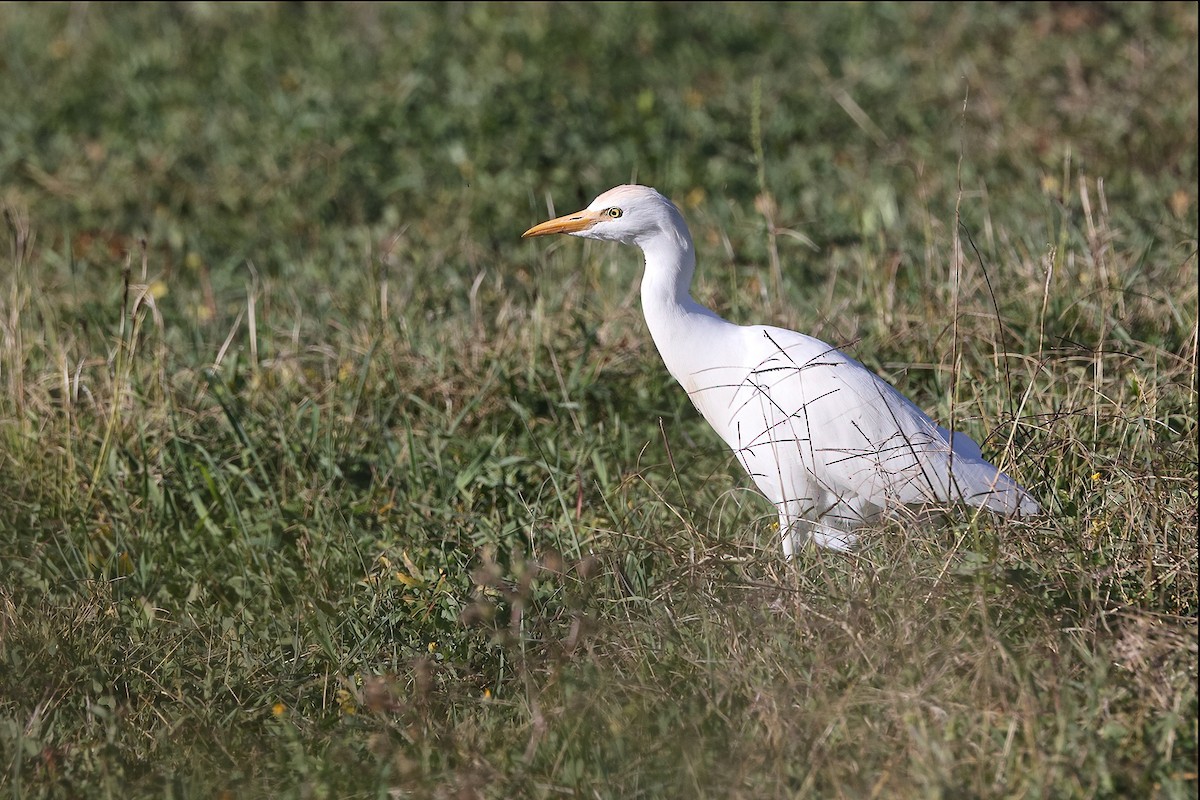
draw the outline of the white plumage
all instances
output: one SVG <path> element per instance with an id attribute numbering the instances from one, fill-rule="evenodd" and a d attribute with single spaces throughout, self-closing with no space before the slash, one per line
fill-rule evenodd
<path id="1" fill-rule="evenodd" d="M 855 542 L 854 530 L 877 519 L 909 509 L 963 503 L 1007 515 L 1039 514 L 1039 505 L 1014 480 L 984 459 L 978 445 L 962 432 L 948 432 L 870 370 L 832 346 L 803 334 L 772 326 L 732 324 L 696 302 L 689 293 L 696 260 L 691 236 L 679 210 L 654 188 L 627 184 L 602 193 L 585 210 L 544 222 L 526 231 L 524 237 L 561 233 L 637 245 L 646 256 L 641 295 L 644 316 L 653 339 L 670 373 L 685 388 L 697 409 L 731 449 L 761 491 L 778 509 L 784 555 L 790 557 L 796 542 L 808 538 L 825 547 L 848 550 Z"/>

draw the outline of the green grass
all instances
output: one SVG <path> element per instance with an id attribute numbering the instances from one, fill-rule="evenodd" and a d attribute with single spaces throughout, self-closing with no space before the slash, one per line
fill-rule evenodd
<path id="1" fill-rule="evenodd" d="M 1194 797 L 1197 787 L 1197 13 L 1195 4 L 920 5 L 115 5 L 0 5 L 0 197 L 6 224 L 0 288 L 0 792 L 16 797 Z M 809 551 L 785 565 L 766 504 L 663 369 L 639 315 L 635 252 L 576 240 L 521 242 L 521 230 L 633 178 L 679 201 L 699 246 L 697 297 L 736 321 L 783 324 L 843 345 L 934 415 L 969 432 L 1034 492 L 1049 514 L 1032 525 L 958 515 L 941 527 L 882 526 L 851 556 Z"/>

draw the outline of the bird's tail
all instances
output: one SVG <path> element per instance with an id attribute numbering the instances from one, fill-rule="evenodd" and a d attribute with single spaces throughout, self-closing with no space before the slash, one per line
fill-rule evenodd
<path id="1" fill-rule="evenodd" d="M 955 494 L 968 504 L 984 508 L 994 513 L 1020 517 L 1035 516 L 1041 514 L 1041 507 L 1027 491 L 1011 477 L 986 460 L 978 446 L 971 438 L 960 432 L 951 435 L 947 430 L 939 426 L 939 431 L 947 442 L 951 444 L 951 473 L 953 477 Z"/>

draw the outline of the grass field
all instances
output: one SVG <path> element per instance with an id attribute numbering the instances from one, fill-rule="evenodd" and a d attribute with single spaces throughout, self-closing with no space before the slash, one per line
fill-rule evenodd
<path id="1" fill-rule="evenodd" d="M 0 4 L 0 195 L 5 227 L 0 267 L 0 791 L 5 797 L 586 798 L 1193 798 L 1197 790 L 1197 10 L 1196 4 L 815 5 L 125 4 Z M 969 433 L 1030 490 L 1049 513 L 1030 524 L 957 514 L 940 526 L 881 525 L 849 556 L 809 550 L 783 562 L 772 512 L 664 369 L 640 317 L 636 251 L 572 239 L 521 241 L 525 228 L 631 180 L 656 186 L 681 206 L 698 244 L 697 298 L 734 321 L 781 324 L 841 345 L 936 417 Z"/>

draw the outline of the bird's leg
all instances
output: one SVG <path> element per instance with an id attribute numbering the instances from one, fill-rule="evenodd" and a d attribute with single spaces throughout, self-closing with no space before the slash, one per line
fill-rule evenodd
<path id="1" fill-rule="evenodd" d="M 785 508 L 779 512 L 779 533 L 781 540 L 782 549 L 785 560 L 791 560 L 793 556 L 795 548 L 796 540 L 793 530 L 796 525 Z"/>
<path id="2" fill-rule="evenodd" d="M 810 541 L 817 546 L 841 552 L 853 550 L 858 537 L 852 532 L 853 525 L 842 527 L 830 524 L 826 519 L 821 522 L 813 522 L 798 515 L 793 516 L 786 504 L 779 512 L 779 527 L 781 544 L 785 560 L 791 560 L 798 547 Z"/>

